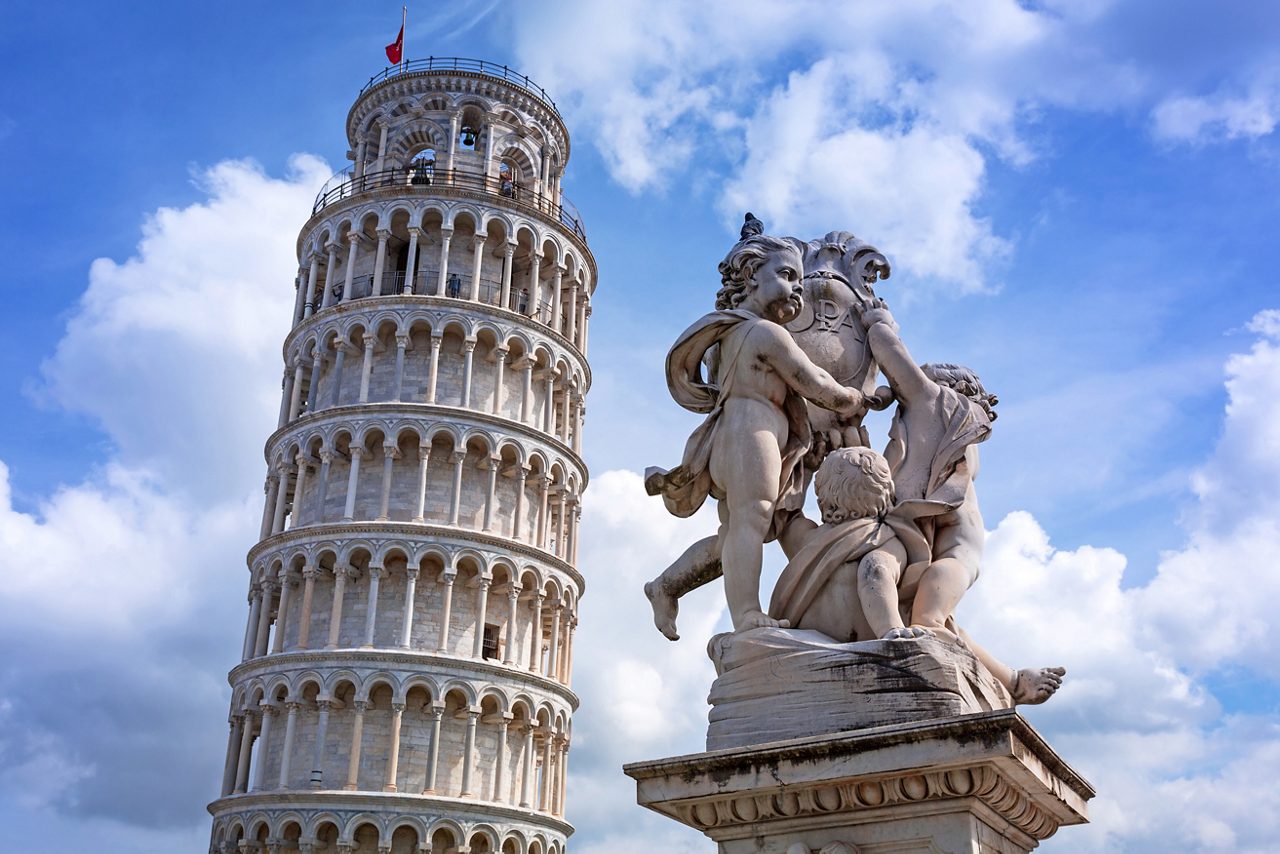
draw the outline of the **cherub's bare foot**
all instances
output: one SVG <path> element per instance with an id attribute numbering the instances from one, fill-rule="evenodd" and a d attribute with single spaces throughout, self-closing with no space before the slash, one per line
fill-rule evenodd
<path id="1" fill-rule="evenodd" d="M 895 627 L 886 632 L 882 639 L 887 640 L 911 640 L 929 637 L 931 636 L 931 632 L 923 627 L 917 626 L 909 627 Z"/>
<path id="2" fill-rule="evenodd" d="M 660 632 L 671 641 L 679 640 L 675 622 L 678 612 L 678 599 L 665 591 L 660 579 L 645 583 L 643 590 L 646 596 L 650 601 L 655 625 Z"/>
<path id="3" fill-rule="evenodd" d="M 735 632 L 740 632 L 758 628 L 790 628 L 790 621 L 773 619 L 761 611 L 753 609 L 745 613 L 740 619 L 736 621 Z"/>
<path id="4" fill-rule="evenodd" d="M 1047 667 L 1045 668 L 1025 668 L 1016 672 L 1011 693 L 1016 704 L 1040 704 L 1050 698 L 1060 687 L 1066 671 L 1061 667 Z"/>

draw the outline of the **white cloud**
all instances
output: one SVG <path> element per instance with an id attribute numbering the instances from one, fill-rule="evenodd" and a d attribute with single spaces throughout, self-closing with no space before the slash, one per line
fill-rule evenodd
<path id="1" fill-rule="evenodd" d="M 1211 95 L 1175 95 L 1162 100 L 1152 111 L 1152 132 L 1156 138 L 1168 142 L 1203 143 L 1244 138 L 1253 139 L 1271 134 L 1280 120 L 1280 83 L 1272 79 L 1256 80 L 1246 91 L 1220 91 Z"/>
<path id="2" fill-rule="evenodd" d="M 728 225 L 749 209 L 763 217 L 770 230 L 815 236 L 838 224 L 893 249 L 899 272 L 976 290 L 996 279 L 987 268 L 1005 256 L 1009 246 L 978 210 L 989 156 L 1020 164 L 1034 157 L 1036 145 L 1023 128 L 1043 106 L 1109 107 L 1132 98 L 1141 87 L 1129 65 L 1100 55 L 1079 32 L 1099 15 L 1099 10 L 1033 9 L 1012 0 L 973 2 L 769 3 L 720 0 L 671 8 L 633 0 L 606 5 L 567 1 L 552 15 L 543 7 L 519 8 L 511 24 L 521 64 L 560 98 L 578 130 L 600 150 L 614 178 L 633 192 L 687 186 L 691 171 L 699 183 L 723 187 L 716 202 Z M 791 71 L 787 79 L 772 78 L 775 68 Z"/>
<path id="3" fill-rule="evenodd" d="M 214 795 L 225 737 L 226 668 L 233 663 L 245 614 L 244 552 L 253 541 L 261 508 L 261 440 L 275 424 L 281 363 L 278 348 L 287 329 L 295 267 L 293 230 L 329 170 L 313 156 L 294 158 L 285 179 L 271 178 L 252 162 L 223 162 L 196 178 L 207 199 L 181 209 L 162 209 L 147 220 L 135 255 L 122 263 L 100 258 L 91 268 L 89 285 L 44 371 L 49 400 L 97 420 L 113 448 L 108 458 L 79 484 L 61 487 L 28 513 L 13 507 L 7 467 L 0 461 L 0 552 L 8 556 L 0 576 L 0 641 L 10 656 L 0 682 L 4 705 L 0 760 L 7 769 L 4 789 L 14 808 L 63 826 L 79 823 L 111 850 L 181 850 L 208 833 L 203 804 Z"/>

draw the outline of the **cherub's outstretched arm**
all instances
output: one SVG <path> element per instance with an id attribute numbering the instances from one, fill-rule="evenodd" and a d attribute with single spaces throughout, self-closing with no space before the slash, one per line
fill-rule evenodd
<path id="1" fill-rule="evenodd" d="M 752 333 L 767 337 L 762 343 L 761 351 L 766 361 L 786 384 L 803 397 L 824 408 L 845 415 L 855 414 L 864 409 L 863 395 L 860 391 L 846 387 L 837 382 L 827 371 L 813 363 L 784 328 L 775 324 L 760 323 Z"/>
<path id="2" fill-rule="evenodd" d="M 862 320 L 868 331 L 868 340 L 872 353 L 887 378 L 896 396 L 908 400 L 919 397 L 936 389 L 936 384 L 925 375 L 913 358 L 898 335 L 896 323 L 884 302 L 877 299 L 873 305 L 863 313 Z"/>

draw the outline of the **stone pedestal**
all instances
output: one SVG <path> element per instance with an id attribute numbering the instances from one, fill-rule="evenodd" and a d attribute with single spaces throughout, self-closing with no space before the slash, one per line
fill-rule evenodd
<path id="1" fill-rule="evenodd" d="M 966 647 L 932 638 L 839 643 L 815 631 L 766 628 L 715 636 L 708 649 L 719 674 L 711 689 L 707 750 L 747 747 L 777 740 L 846 732 L 890 724 L 950 717 L 1012 708 L 1014 699 Z"/>
<path id="2" fill-rule="evenodd" d="M 1013 709 L 1000 710 L 710 752 L 628 765 L 623 770 L 636 781 L 638 803 L 706 833 L 724 854 L 866 854 L 920 852 L 934 854 L 1023 854 L 1064 826 L 1088 822 L 1086 803 L 1095 793 Z"/>

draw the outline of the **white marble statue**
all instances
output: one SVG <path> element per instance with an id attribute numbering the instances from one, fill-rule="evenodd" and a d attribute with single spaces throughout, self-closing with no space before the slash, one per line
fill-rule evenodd
<path id="1" fill-rule="evenodd" d="M 871 448 L 851 447 L 830 452 L 813 480 L 823 522 L 820 526 L 805 518 L 794 523 L 794 534 L 801 547 L 778 578 L 768 611 L 800 630 L 813 630 L 840 642 L 923 637 L 928 632 L 902 632 L 918 605 L 922 585 L 935 562 L 933 548 L 917 522 L 923 517 L 953 512 L 948 503 L 934 499 L 895 500 L 895 485 L 889 462 Z M 948 612 L 943 620 L 945 638 L 960 638 L 1018 704 L 1041 704 L 1057 690 L 1066 671 L 1059 667 L 1013 669 L 995 658 L 955 624 L 954 615 Z M 894 575 L 884 583 L 867 584 L 868 579 L 884 580 L 887 567 Z"/>
<path id="2" fill-rule="evenodd" d="M 871 289 L 872 282 L 889 274 L 884 256 L 844 231 L 808 243 L 765 236 L 762 224 L 748 213 L 741 239 L 720 265 L 722 284 L 716 308 L 681 335 L 667 357 L 667 377 L 674 399 L 684 407 L 708 416 L 688 441 L 680 467 L 646 472 L 646 488 L 678 516 L 693 515 L 709 495 L 719 500 L 719 534 L 697 542 L 645 588 L 658 629 L 673 641 L 679 596 L 723 574 L 734 633 L 713 641 L 711 652 L 721 676 L 713 690 L 713 735 L 737 739 L 735 714 L 758 718 L 768 704 L 748 675 L 764 655 L 788 656 L 795 686 L 827 681 L 831 661 L 880 653 L 836 647 L 874 641 L 943 643 L 922 650 L 929 672 L 948 673 L 949 647 L 980 662 L 1006 692 L 995 686 L 978 705 L 1043 702 L 1060 687 L 1063 668 L 1012 669 L 993 657 L 955 625 L 954 609 L 978 575 L 985 532 L 974 486 L 979 464 L 977 445 L 989 437 L 997 401 L 971 370 L 952 364 L 916 365 L 887 306 Z M 789 560 L 766 612 L 761 609 L 759 584 L 763 544 L 776 539 Z M 885 455 L 871 451 L 862 415 L 896 404 Z M 804 498 L 813 469 L 823 525 L 803 517 Z M 927 673 L 923 679 L 945 694 L 950 689 Z M 889 385 L 874 386 L 882 370 Z M 727 670 L 750 665 L 736 677 Z M 806 306 L 802 291 L 819 304 Z M 814 654 L 804 663 L 806 643 Z"/>
<path id="3" fill-rule="evenodd" d="M 804 475 L 799 465 L 811 446 L 807 401 L 849 417 L 864 409 L 864 394 L 840 385 L 802 352 L 784 325 L 797 317 L 803 306 L 801 295 L 802 257 L 794 243 L 766 236 L 749 220 L 741 239 L 718 266 L 723 280 L 714 311 L 702 317 L 681 335 L 667 357 L 667 377 L 674 399 L 686 408 L 707 416 L 688 441 L 680 466 L 670 471 L 649 469 L 645 485 L 652 494 L 661 494 L 669 511 L 684 518 L 696 512 L 709 494 L 718 500 L 721 527 L 713 542 L 699 541 L 690 560 L 722 565 L 726 595 L 735 631 L 781 625 L 761 610 L 759 585 L 763 543 L 776 538 L 804 501 Z M 704 377 L 704 361 L 713 349 L 714 376 Z"/>

